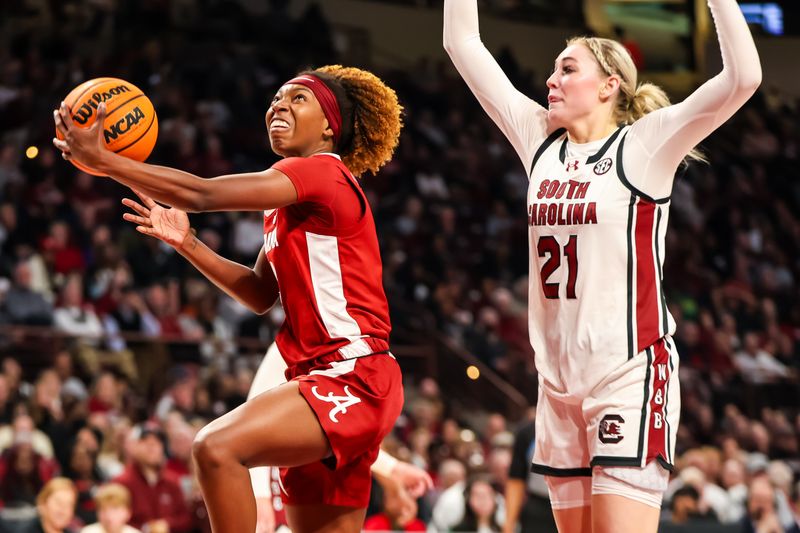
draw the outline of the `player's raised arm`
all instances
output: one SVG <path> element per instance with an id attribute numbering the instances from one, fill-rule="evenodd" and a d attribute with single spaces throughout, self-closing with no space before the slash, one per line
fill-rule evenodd
<path id="1" fill-rule="evenodd" d="M 760 61 L 756 47 L 741 10 L 735 0 L 707 0 L 715 23 L 722 56 L 723 68 L 718 75 L 707 81 L 682 102 L 656 111 L 635 122 L 632 127 L 631 142 L 626 145 L 625 164 L 628 168 L 641 164 L 640 183 L 633 183 L 650 196 L 660 198 L 669 196 L 672 186 L 672 173 L 665 173 L 662 169 L 674 169 L 694 147 L 733 115 L 753 94 L 760 85 L 762 77 Z"/>
<path id="2" fill-rule="evenodd" d="M 491 119 L 496 123 L 512 144 L 522 160 L 528 165 L 533 154 L 532 150 L 546 135 L 546 110 L 541 106 L 516 89 L 481 41 L 479 31 L 477 0 L 444 0 L 444 15 L 443 45 L 458 71 Z"/>
<path id="3" fill-rule="evenodd" d="M 54 144 L 63 152 L 65 160 L 75 158 L 85 165 L 109 176 L 122 184 L 140 191 L 156 200 L 189 212 L 273 209 L 296 202 L 297 193 L 290 179 L 281 172 L 271 169 L 260 172 L 238 174 L 207 179 L 176 169 L 139 162 L 119 155 L 107 149 L 103 141 L 103 125 L 106 114 L 106 104 L 100 104 L 96 121 L 90 128 L 80 128 L 74 125 L 68 115 L 67 107 L 64 103 L 53 113 L 56 126 L 65 140 L 54 139 Z"/>

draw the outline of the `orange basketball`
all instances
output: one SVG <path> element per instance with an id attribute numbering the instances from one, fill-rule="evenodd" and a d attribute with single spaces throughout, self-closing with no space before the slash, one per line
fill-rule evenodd
<path id="1" fill-rule="evenodd" d="M 97 108 L 100 103 L 105 102 L 107 112 L 104 124 L 104 138 L 106 146 L 111 151 L 138 161 L 144 161 L 151 153 L 158 135 L 158 124 L 155 110 L 151 102 L 139 88 L 132 84 L 123 80 L 114 78 L 96 78 L 83 83 L 71 91 L 64 100 L 74 125 L 85 128 L 94 124 L 97 114 Z M 94 175 L 102 175 L 76 161 L 71 161 L 77 168 Z M 62 139 L 60 132 L 56 131 L 57 138 Z"/>

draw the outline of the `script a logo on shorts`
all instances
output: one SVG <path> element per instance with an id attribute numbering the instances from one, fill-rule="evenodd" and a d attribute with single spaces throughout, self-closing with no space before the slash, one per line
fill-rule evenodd
<path id="1" fill-rule="evenodd" d="M 344 392 L 347 396 L 334 396 L 332 392 L 329 392 L 326 397 L 317 393 L 318 386 L 314 386 L 311 390 L 315 397 L 322 401 L 333 403 L 335 406 L 329 413 L 329 417 L 334 423 L 338 423 L 336 416 L 340 413 L 344 414 L 347 413 L 347 408 L 361 402 L 361 399 L 351 394 L 347 386 L 344 387 Z"/>
<path id="2" fill-rule="evenodd" d="M 600 423 L 598 430 L 598 436 L 600 441 L 605 444 L 611 444 L 620 442 L 624 437 L 622 434 L 622 425 L 625 421 L 620 415 L 612 414 L 604 416 Z"/>
<path id="3" fill-rule="evenodd" d="M 596 163 L 593 168 L 593 172 L 597 175 L 602 175 L 606 173 L 610 170 L 612 166 L 612 162 L 611 158 L 604 158 Z"/>

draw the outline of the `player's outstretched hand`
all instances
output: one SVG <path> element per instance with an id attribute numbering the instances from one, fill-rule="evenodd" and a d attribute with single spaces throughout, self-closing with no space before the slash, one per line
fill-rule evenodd
<path id="1" fill-rule="evenodd" d="M 417 499 L 433 487 L 433 482 L 430 476 L 425 470 L 414 465 L 403 461 L 399 461 L 392 470 L 392 477 L 396 478 L 403 486 L 412 498 Z"/>
<path id="2" fill-rule="evenodd" d="M 91 168 L 96 168 L 106 148 L 103 136 L 104 132 L 103 126 L 106 113 L 106 106 L 104 102 L 98 106 L 96 120 L 89 128 L 80 128 L 74 124 L 65 103 L 61 102 L 59 109 L 52 111 L 56 128 L 63 139 L 54 138 L 53 143 L 62 153 L 62 157 L 66 160 L 75 160 Z"/>
<path id="3" fill-rule="evenodd" d="M 158 204 L 148 196 L 135 189 L 131 189 L 140 199 L 142 204 L 128 198 L 123 198 L 122 203 L 137 214 L 125 213 L 122 218 L 137 225 L 136 230 L 142 233 L 159 239 L 176 248 L 180 248 L 191 231 L 187 213 L 176 208 L 166 208 Z"/>

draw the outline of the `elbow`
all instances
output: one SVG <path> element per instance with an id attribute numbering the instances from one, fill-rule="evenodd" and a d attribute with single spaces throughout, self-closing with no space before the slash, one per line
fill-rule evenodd
<path id="1" fill-rule="evenodd" d="M 274 306 L 278 300 L 277 292 L 276 294 L 264 298 L 259 301 L 252 302 L 248 307 L 256 314 L 263 315 L 269 312 Z"/>
<path id="2" fill-rule="evenodd" d="M 750 96 L 756 92 L 762 82 L 762 69 L 759 61 L 756 59 L 753 63 L 753 67 L 747 68 L 739 69 L 735 78 L 735 87 L 743 94 Z"/>
<path id="3" fill-rule="evenodd" d="M 253 304 L 249 306 L 252 312 L 258 315 L 262 316 L 269 312 L 275 305 L 276 301 L 268 302 L 267 300 L 262 302 L 258 302 Z"/>
<path id="4" fill-rule="evenodd" d="M 264 301 L 259 301 L 255 302 L 250 302 L 247 306 L 252 312 L 258 315 L 263 315 L 267 313 L 272 306 L 268 302 Z"/>
<path id="5" fill-rule="evenodd" d="M 456 35 L 454 33 L 447 23 L 445 23 L 443 31 L 442 40 L 442 44 L 444 49 L 448 55 L 452 58 L 458 53 L 459 42 L 461 39 Z"/>
<path id="6" fill-rule="evenodd" d="M 762 71 L 760 65 L 759 66 L 746 74 L 740 82 L 740 86 L 743 91 L 747 91 L 750 95 L 754 94 L 760 86 L 762 82 Z"/>
<path id="7" fill-rule="evenodd" d="M 447 54 L 452 57 L 453 53 L 453 44 L 452 39 L 449 32 L 445 26 L 443 33 L 443 37 L 442 41 L 443 47 Z"/>

